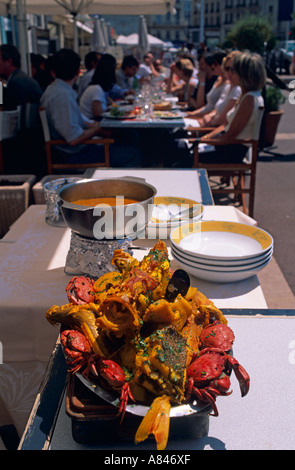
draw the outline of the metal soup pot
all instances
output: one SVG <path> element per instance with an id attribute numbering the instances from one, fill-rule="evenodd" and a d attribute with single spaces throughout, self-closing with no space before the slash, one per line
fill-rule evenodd
<path id="1" fill-rule="evenodd" d="M 88 238 L 105 239 L 121 239 L 127 237 L 132 239 L 139 238 L 144 234 L 146 226 L 151 219 L 154 197 L 157 191 L 154 187 L 140 178 L 126 177 L 124 178 L 86 179 L 64 186 L 59 192 L 61 203 L 61 212 L 68 227 L 80 235 Z M 99 203 L 96 207 L 77 204 L 73 201 L 92 198 L 99 198 L 102 197 L 117 197 L 118 204 L 113 206 Z M 122 205 L 122 198 L 130 198 L 139 202 Z"/>

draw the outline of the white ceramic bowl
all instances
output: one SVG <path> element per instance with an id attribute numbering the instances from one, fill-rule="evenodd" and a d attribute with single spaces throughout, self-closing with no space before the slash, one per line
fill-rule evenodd
<path id="1" fill-rule="evenodd" d="M 200 258 L 215 260 L 244 260 L 259 256 L 267 252 L 273 245 L 273 238 L 264 230 L 250 225 L 226 221 L 199 221 L 199 222 L 182 225 L 172 230 L 170 234 L 170 238 L 173 246 L 188 254 L 196 255 Z"/>
<path id="2" fill-rule="evenodd" d="M 170 196 L 160 196 L 154 198 L 154 203 L 151 220 L 150 221 L 149 226 L 154 227 L 169 227 L 167 228 L 177 227 L 181 224 L 193 223 L 199 221 L 203 217 L 204 209 L 203 205 L 196 201 L 190 199 Z"/>
<path id="3" fill-rule="evenodd" d="M 222 272 L 232 272 L 232 273 L 241 271 L 250 270 L 259 266 L 270 260 L 272 256 L 272 252 L 267 255 L 260 260 L 250 264 L 235 266 L 221 266 L 219 265 L 215 266 L 211 264 L 207 264 L 206 262 L 200 263 L 188 258 L 189 257 L 182 256 L 175 252 L 175 251 L 172 247 L 172 254 L 174 258 L 189 265 L 189 266 L 194 267 L 198 269 L 203 269 L 211 271 Z"/>
<path id="4" fill-rule="evenodd" d="M 231 260 L 226 259 L 220 260 L 209 258 L 200 257 L 196 254 L 186 252 L 182 250 L 176 245 L 172 244 L 172 248 L 175 253 L 179 256 L 184 258 L 184 262 L 187 260 L 197 262 L 195 263 L 205 264 L 209 266 L 219 267 L 225 267 L 232 268 L 236 266 L 238 267 L 240 266 L 245 267 L 251 264 L 260 262 L 264 260 L 268 256 L 273 253 L 273 245 L 266 252 L 254 257 L 245 258 L 241 259 L 239 258 Z"/>
<path id="5" fill-rule="evenodd" d="M 178 258 L 175 257 L 175 260 L 180 267 L 190 274 L 197 278 L 207 281 L 215 283 L 232 283 L 241 281 L 249 278 L 255 275 L 260 271 L 265 268 L 269 262 L 271 258 L 266 261 L 255 268 L 242 270 L 243 271 L 230 271 L 226 272 L 218 271 L 214 271 L 206 269 L 203 269 L 191 266 Z"/>

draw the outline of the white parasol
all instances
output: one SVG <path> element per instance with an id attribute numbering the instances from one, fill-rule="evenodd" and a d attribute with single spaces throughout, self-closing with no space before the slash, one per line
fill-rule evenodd
<path id="1" fill-rule="evenodd" d="M 138 44 L 137 44 L 141 59 L 142 60 L 143 59 L 143 55 L 150 50 L 150 46 L 148 37 L 148 33 L 146 21 L 144 16 L 142 14 L 139 19 L 138 32 Z"/>
<path id="2" fill-rule="evenodd" d="M 100 19 L 96 19 L 94 20 L 93 31 L 91 41 L 91 50 L 98 52 L 104 52 L 107 48 L 107 44 L 106 42 L 102 23 Z"/>
<path id="3" fill-rule="evenodd" d="M 26 12 L 30 13 L 48 15 L 57 15 L 64 14 L 65 11 L 74 15 L 81 14 L 120 15 L 160 14 L 165 14 L 169 11 L 173 13 L 175 0 L 41 0 L 26 0 L 25 4 Z M 10 4 L 15 14 L 17 0 L 0 0 L 0 14 L 6 16 L 7 10 Z"/>

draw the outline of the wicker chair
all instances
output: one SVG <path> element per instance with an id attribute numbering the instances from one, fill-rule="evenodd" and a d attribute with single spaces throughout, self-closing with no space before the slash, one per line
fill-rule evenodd
<path id="1" fill-rule="evenodd" d="M 0 110 L 0 174 L 3 174 L 4 170 L 3 153 L 3 142 L 16 138 L 19 130 L 20 129 L 21 107 L 19 107 L 15 110 L 9 111 Z"/>

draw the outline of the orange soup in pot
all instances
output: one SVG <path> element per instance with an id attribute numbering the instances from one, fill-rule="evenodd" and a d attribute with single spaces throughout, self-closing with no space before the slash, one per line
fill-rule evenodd
<path id="1" fill-rule="evenodd" d="M 99 197 L 95 198 L 88 198 L 72 201 L 72 204 L 76 204 L 78 205 L 94 207 L 98 205 L 98 204 L 103 205 L 113 206 L 120 205 L 124 205 L 138 203 L 139 201 L 135 199 L 131 198 L 119 197 Z"/>

